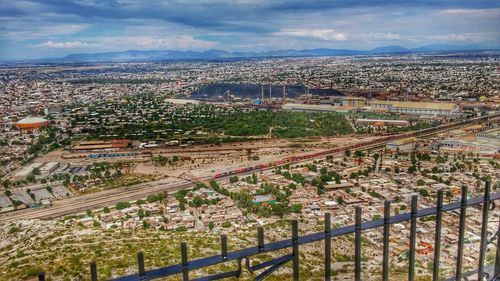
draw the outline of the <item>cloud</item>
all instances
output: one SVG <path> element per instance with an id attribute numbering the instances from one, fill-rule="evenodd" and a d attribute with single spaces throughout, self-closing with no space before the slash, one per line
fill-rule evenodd
<path id="1" fill-rule="evenodd" d="M 344 33 L 336 31 L 335 29 L 322 29 L 304 28 L 302 29 L 285 29 L 274 33 L 279 36 L 301 37 L 310 38 L 314 38 L 319 40 L 330 41 L 345 41 L 349 39 Z"/>
<path id="2" fill-rule="evenodd" d="M 66 42 L 58 42 L 48 41 L 43 43 L 38 45 L 38 46 L 42 47 L 60 49 L 65 49 L 86 48 L 93 48 L 101 46 L 99 44 L 83 42 L 78 41 Z"/>
<path id="3" fill-rule="evenodd" d="M 354 37 L 365 40 L 375 41 L 386 40 L 399 40 L 403 38 L 400 34 L 398 34 L 387 32 L 389 33 L 370 33 L 362 34 L 355 36 Z"/>
<path id="4" fill-rule="evenodd" d="M 185 35 L 178 36 L 169 36 L 165 37 L 147 36 L 125 36 L 111 37 L 104 40 L 105 44 L 109 47 L 124 49 L 138 49 L 142 50 L 163 49 L 186 50 L 193 50 L 208 49 L 217 47 L 219 43 L 210 41 L 197 39 L 191 36 Z"/>
<path id="5" fill-rule="evenodd" d="M 467 42 L 476 43 L 485 42 L 496 39 L 500 38 L 500 32 L 485 33 L 461 33 L 447 34 L 435 35 L 423 36 L 423 39 L 431 41 L 448 42 Z"/>

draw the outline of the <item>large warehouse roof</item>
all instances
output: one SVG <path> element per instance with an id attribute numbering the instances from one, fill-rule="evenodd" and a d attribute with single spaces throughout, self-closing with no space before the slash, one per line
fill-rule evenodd
<path id="1" fill-rule="evenodd" d="M 393 107 L 400 108 L 418 109 L 437 110 L 451 110 L 456 109 L 457 105 L 453 103 L 449 103 L 429 102 L 421 102 L 399 101 L 372 101 L 371 104 L 374 105 L 378 104 L 381 105 L 389 105 Z"/>

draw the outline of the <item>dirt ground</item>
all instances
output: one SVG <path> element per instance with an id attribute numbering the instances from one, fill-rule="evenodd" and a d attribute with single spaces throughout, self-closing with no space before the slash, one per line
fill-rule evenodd
<path id="1" fill-rule="evenodd" d="M 147 175 L 153 175 L 159 178 L 172 177 L 176 178 L 189 179 L 206 176 L 211 176 L 216 173 L 243 167 L 268 163 L 281 158 L 300 155 L 334 147 L 365 141 L 377 138 L 373 136 L 345 136 L 341 137 L 327 137 L 291 140 L 285 139 L 273 139 L 234 143 L 226 143 L 219 145 L 196 145 L 182 148 L 178 147 L 147 149 L 133 149 L 117 152 L 125 152 L 152 153 L 148 155 L 140 155 L 129 157 L 118 157 L 94 159 L 80 158 L 66 158 L 85 154 L 106 152 L 75 152 L 59 149 L 37 158 L 35 162 L 53 162 L 70 163 L 74 165 L 86 165 L 96 162 L 108 161 L 110 162 L 121 161 L 130 163 L 130 172 Z M 173 164 L 167 164 L 163 166 L 155 165 L 151 159 L 151 155 L 162 155 L 168 158 L 177 156 L 181 159 Z"/>

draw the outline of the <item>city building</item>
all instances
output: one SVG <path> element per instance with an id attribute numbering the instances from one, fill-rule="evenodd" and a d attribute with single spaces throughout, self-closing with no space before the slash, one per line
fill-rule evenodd
<path id="1" fill-rule="evenodd" d="M 284 110 L 298 111 L 309 112 L 318 112 L 322 113 L 333 112 L 351 112 L 354 108 L 351 106 L 335 106 L 323 104 L 305 104 L 287 103 L 282 106 L 283 111 Z"/>
<path id="2" fill-rule="evenodd" d="M 41 129 L 40 128 L 48 126 L 49 124 L 47 120 L 43 118 L 37 117 L 27 117 L 22 119 L 16 123 L 16 127 L 21 130 L 28 130 L 26 131 L 32 130 Z"/>
<path id="3" fill-rule="evenodd" d="M 491 143 L 500 143 L 500 127 L 495 127 L 495 128 L 482 132 L 478 133 L 476 136 L 476 140 Z"/>
<path id="4" fill-rule="evenodd" d="M 385 101 L 375 100 L 370 103 L 370 106 L 374 109 L 407 114 L 424 115 L 441 115 L 450 116 L 458 113 L 458 106 L 453 103 L 442 103 L 436 102 L 432 103 L 428 102 L 419 102 L 397 101 Z"/>
<path id="5" fill-rule="evenodd" d="M 413 138 L 409 138 L 398 140 L 392 141 L 388 143 L 387 142 L 386 148 L 388 151 L 392 151 L 397 152 L 395 151 L 402 152 L 411 152 L 415 147 L 415 143 L 416 139 L 412 137 Z"/>

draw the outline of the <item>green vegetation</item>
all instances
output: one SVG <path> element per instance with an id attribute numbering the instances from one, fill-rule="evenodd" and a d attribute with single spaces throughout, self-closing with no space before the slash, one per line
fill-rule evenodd
<path id="1" fill-rule="evenodd" d="M 124 98 L 130 102 L 120 104 L 116 110 L 120 110 L 132 113 L 138 113 L 144 119 L 140 122 L 130 119 L 125 115 L 118 117 L 120 123 L 110 123 L 100 117 L 112 113 L 107 109 L 95 106 L 89 106 L 89 111 L 100 121 L 93 123 L 89 128 L 84 129 L 83 133 L 88 133 L 90 138 L 100 138 L 107 135 L 116 135 L 116 138 L 127 138 L 143 140 L 161 138 L 173 138 L 180 139 L 184 142 L 190 141 L 198 143 L 215 143 L 247 140 L 253 136 L 264 136 L 270 133 L 275 137 L 292 138 L 314 136 L 330 136 L 347 134 L 352 132 L 352 128 L 343 115 L 334 113 L 313 113 L 282 111 L 247 111 L 240 109 L 223 108 L 212 105 L 198 105 L 181 108 L 176 107 L 173 111 L 166 110 L 173 106 L 166 103 L 160 98 L 152 94 L 145 94 L 138 97 L 132 96 Z M 74 116 L 77 122 L 89 122 L 87 116 Z M 147 115 L 141 110 L 146 107 L 152 110 Z M 206 135 L 197 135 L 198 130 L 207 133 Z M 160 163 L 165 163 L 165 159 L 158 158 Z M 184 118 L 176 118 L 180 115 Z"/>
<path id="2" fill-rule="evenodd" d="M 121 210 L 127 208 L 128 208 L 132 205 L 128 202 L 118 202 L 115 207 L 116 207 L 117 210 Z"/>
<path id="3" fill-rule="evenodd" d="M 231 119 L 226 121 L 223 128 L 225 133 L 229 135 L 242 136 L 267 135 L 271 127 L 273 128 L 272 132 L 276 137 L 291 138 L 313 136 L 328 136 L 351 133 L 352 129 L 347 121 L 342 115 L 333 113 L 310 113 L 281 111 L 277 112 L 271 111 L 254 111 L 250 112 L 234 114 Z"/>

